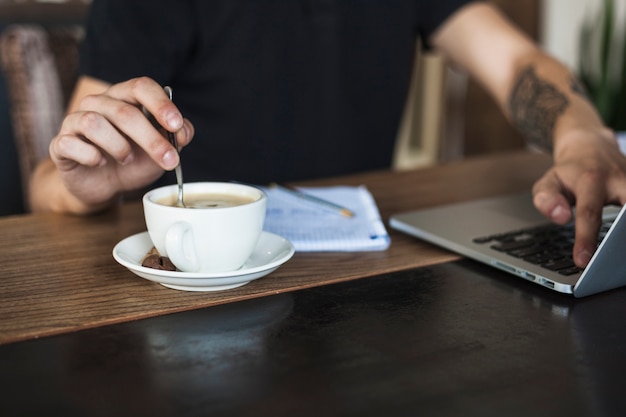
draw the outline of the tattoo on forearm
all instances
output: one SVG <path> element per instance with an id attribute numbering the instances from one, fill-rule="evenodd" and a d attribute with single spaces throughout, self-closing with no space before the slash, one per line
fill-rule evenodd
<path id="1" fill-rule="evenodd" d="M 552 135 L 557 118 L 563 113 L 569 104 L 568 98 L 552 84 L 538 78 L 533 67 L 529 66 L 520 75 L 513 89 L 509 99 L 509 106 L 513 122 L 521 131 L 529 143 L 552 151 Z"/>
<path id="2" fill-rule="evenodd" d="M 571 88 L 573 92 L 579 95 L 583 98 L 588 101 L 590 101 L 589 95 L 587 90 L 584 84 L 576 78 L 572 77 L 570 82 Z"/>

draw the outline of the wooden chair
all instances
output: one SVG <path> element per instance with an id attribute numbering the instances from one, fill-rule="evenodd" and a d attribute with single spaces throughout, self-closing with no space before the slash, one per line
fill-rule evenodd
<path id="1" fill-rule="evenodd" d="M 82 33 L 79 27 L 47 29 L 39 25 L 15 24 L 6 28 L 0 36 L 0 64 L 3 71 L 9 98 L 10 115 L 19 162 L 21 181 L 24 198 L 27 199 L 31 174 L 39 161 L 48 156 L 49 142 L 58 131 L 72 90 L 78 74 L 78 46 Z M 24 204 L 28 210 L 28 201 Z"/>

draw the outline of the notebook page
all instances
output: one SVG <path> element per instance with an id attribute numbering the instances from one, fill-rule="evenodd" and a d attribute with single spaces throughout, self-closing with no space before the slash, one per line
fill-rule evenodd
<path id="1" fill-rule="evenodd" d="M 306 193 L 344 207 L 354 212 L 354 217 L 343 216 L 337 211 L 296 196 L 280 189 L 272 188 L 263 188 L 268 197 L 267 213 L 264 226 L 264 230 L 286 238 L 292 243 L 297 251 L 374 251 L 387 249 L 390 243 L 390 239 L 382 221 L 373 196 L 364 186 L 335 186 L 333 187 L 299 187 L 298 189 Z"/>

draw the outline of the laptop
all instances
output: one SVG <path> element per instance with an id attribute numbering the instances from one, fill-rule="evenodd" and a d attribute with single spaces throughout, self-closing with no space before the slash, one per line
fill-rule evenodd
<path id="1" fill-rule="evenodd" d="M 576 297 L 583 297 L 626 285 L 626 263 L 622 258 L 626 253 L 626 207 L 607 206 L 603 212 L 603 225 L 600 233 L 598 246 L 588 266 L 582 269 L 576 267 L 571 258 L 574 235 L 574 224 L 558 226 L 550 222 L 534 208 L 531 193 L 522 193 L 422 209 L 393 215 L 390 219 L 390 227 L 462 255 L 487 264 L 547 288 Z"/>

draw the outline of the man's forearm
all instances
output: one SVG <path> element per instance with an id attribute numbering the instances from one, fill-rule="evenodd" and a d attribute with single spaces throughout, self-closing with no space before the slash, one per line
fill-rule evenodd
<path id="1" fill-rule="evenodd" d="M 557 67 L 551 71 L 539 68 L 537 63 L 530 63 L 520 71 L 511 90 L 507 105 L 512 123 L 520 130 L 529 144 L 550 151 L 554 149 L 554 139 L 572 129 L 587 128 L 592 128 L 604 129 L 602 121 L 585 94 L 584 88 L 576 78 L 564 68 L 558 68 L 559 64 L 551 64 L 550 67 Z"/>
<path id="2" fill-rule="evenodd" d="M 570 104 L 568 97 L 555 86 L 549 82 L 542 80 L 537 76 L 534 66 L 530 65 L 521 72 L 514 86 L 508 103 L 512 121 L 524 136 L 528 143 L 551 151 L 553 146 L 552 139 L 555 124 L 558 118 Z"/>

